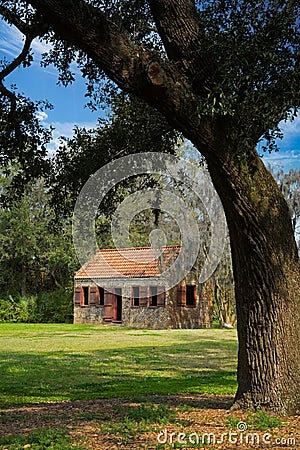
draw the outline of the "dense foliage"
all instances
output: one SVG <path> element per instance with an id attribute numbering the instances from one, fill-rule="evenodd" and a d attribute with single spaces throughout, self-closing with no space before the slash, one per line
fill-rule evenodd
<path id="1" fill-rule="evenodd" d="M 78 266 L 72 244 L 71 226 L 68 220 L 58 220 L 49 202 L 49 193 L 45 186 L 43 178 L 27 184 L 22 195 L 7 202 L 6 191 L 11 189 L 14 178 L 14 174 L 10 177 L 2 173 L 0 190 L 5 201 L 0 208 L 0 321 L 33 322 L 64 322 L 72 320 L 72 297 L 73 275 Z M 10 171 L 14 173 L 16 169 L 10 166 Z"/>
<path id="2" fill-rule="evenodd" d="M 162 116 L 146 104 L 132 97 L 119 93 L 113 92 L 110 99 L 110 112 L 105 119 L 99 121 L 97 128 L 89 130 L 75 127 L 74 136 L 68 139 L 64 138 L 52 161 L 52 174 L 49 181 L 49 188 L 51 193 L 53 208 L 58 207 L 60 215 L 64 212 L 68 215 L 72 212 L 77 198 L 81 189 L 92 173 L 112 161 L 126 155 L 143 151 L 151 152 L 174 153 L 179 146 L 179 133 L 173 130 Z M 127 192 L 133 190 L 134 179 L 130 179 L 121 184 L 121 189 L 110 193 L 101 206 L 106 215 L 115 210 L 115 204 L 126 194 L 120 190 Z M 154 185 L 153 178 L 144 181 L 144 185 Z"/>
<path id="3" fill-rule="evenodd" d="M 73 323 L 73 289 L 69 287 L 68 288 L 62 287 L 63 288 L 58 288 L 51 292 L 45 292 L 41 294 L 28 296 L 13 295 L 2 295 L 2 299 L 0 296 L 0 322 L 31 323 Z"/>

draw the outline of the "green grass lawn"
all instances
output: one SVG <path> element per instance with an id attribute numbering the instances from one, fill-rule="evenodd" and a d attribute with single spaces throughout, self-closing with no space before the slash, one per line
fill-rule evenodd
<path id="1" fill-rule="evenodd" d="M 131 400 L 139 400 L 150 395 L 183 394 L 234 394 L 236 387 L 237 339 L 235 330 L 210 329 L 206 330 L 139 330 L 120 327 L 104 327 L 93 325 L 52 324 L 0 324 L 0 408 L 40 402 L 94 399 L 127 398 Z"/>
<path id="2" fill-rule="evenodd" d="M 232 414 L 229 409 L 236 387 L 237 342 L 236 330 L 140 330 L 127 328 L 90 325 L 52 324 L 0 324 L 0 450 L 73 450 L 133 449 L 147 449 L 200 448 L 197 444 L 182 445 L 178 442 L 165 445 L 158 442 L 159 433 L 166 429 L 175 433 L 213 432 L 218 435 L 231 429 L 236 430 L 241 420 L 246 420 L 247 426 L 256 430 L 273 429 L 282 436 L 297 436 L 298 424 L 282 430 L 285 424 L 260 412 L 250 415 Z M 227 450 L 227 442 L 223 443 L 220 449 Z M 205 444 L 205 448 L 214 448 Z"/>

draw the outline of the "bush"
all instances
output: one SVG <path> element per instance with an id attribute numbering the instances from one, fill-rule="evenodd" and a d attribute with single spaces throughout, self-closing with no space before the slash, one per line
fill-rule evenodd
<path id="1" fill-rule="evenodd" d="M 17 304 L 12 298 L 13 297 L 9 296 L 8 300 L 6 300 L 0 299 L 0 322 L 16 322 L 18 317 Z"/>
<path id="2" fill-rule="evenodd" d="M 14 298 L 10 296 L 6 299 L 0 299 L 0 322 L 36 323 L 71 323 L 73 319 L 73 306 L 72 293 L 70 289 L 67 290 L 62 288 L 49 293 L 44 293 L 37 296 L 24 297 L 20 296 Z"/>
<path id="3" fill-rule="evenodd" d="M 46 293 L 42 294 L 36 298 L 36 305 L 35 320 L 36 322 L 51 323 L 71 323 L 73 320 L 73 294 L 70 289 L 66 290 L 67 289 L 60 288 L 50 293 Z"/>

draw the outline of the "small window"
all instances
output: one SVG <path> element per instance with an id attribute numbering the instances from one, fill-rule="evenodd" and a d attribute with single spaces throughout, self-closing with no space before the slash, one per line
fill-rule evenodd
<path id="1" fill-rule="evenodd" d="M 99 304 L 100 306 L 104 306 L 104 288 L 100 287 L 98 288 L 99 290 Z"/>
<path id="2" fill-rule="evenodd" d="M 157 287 L 153 286 L 151 287 L 150 288 L 150 293 L 149 306 L 153 307 L 157 307 L 158 303 L 157 302 L 158 297 L 157 294 Z"/>
<path id="3" fill-rule="evenodd" d="M 186 306 L 189 307 L 195 307 L 196 303 L 196 286 L 194 285 L 186 285 Z"/>
<path id="4" fill-rule="evenodd" d="M 89 287 L 83 287 L 83 304 L 84 306 L 88 306 L 89 304 Z"/>
<path id="5" fill-rule="evenodd" d="M 138 301 L 140 300 L 139 297 L 139 287 L 137 286 L 138 287 L 133 287 L 133 298 L 132 305 L 136 307 L 139 307 L 140 302 Z"/>

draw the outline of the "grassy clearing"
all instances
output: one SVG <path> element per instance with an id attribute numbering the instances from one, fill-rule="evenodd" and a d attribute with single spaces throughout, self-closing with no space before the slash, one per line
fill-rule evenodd
<path id="1" fill-rule="evenodd" d="M 187 394 L 233 394 L 236 388 L 236 380 L 235 376 L 237 345 L 235 330 L 141 330 L 85 325 L 72 325 L 0 324 L 0 356 L 1 360 L 0 401 L 0 408 L 39 402 L 123 398 L 138 400 L 148 395 Z"/>
<path id="2" fill-rule="evenodd" d="M 248 429 L 261 430 L 272 430 L 272 436 L 286 437 L 296 442 L 300 427 L 298 418 L 286 428 L 286 423 L 262 413 L 233 413 L 228 409 L 236 388 L 236 368 L 237 340 L 235 330 L 143 330 L 85 325 L 0 324 L 0 450 L 70 450 L 74 448 L 89 450 L 155 450 L 179 448 L 216 448 L 205 441 L 202 446 L 188 440 L 183 445 L 179 438 L 184 433 L 188 436 L 210 436 L 237 430 L 241 422 L 246 423 Z M 168 436 L 166 443 L 160 443 L 157 437 L 167 432 Z M 240 444 L 238 448 L 253 449 L 258 445 Z M 226 441 L 217 448 L 227 450 L 229 445 Z M 170 443 L 170 436 L 174 436 L 174 441 Z"/>

